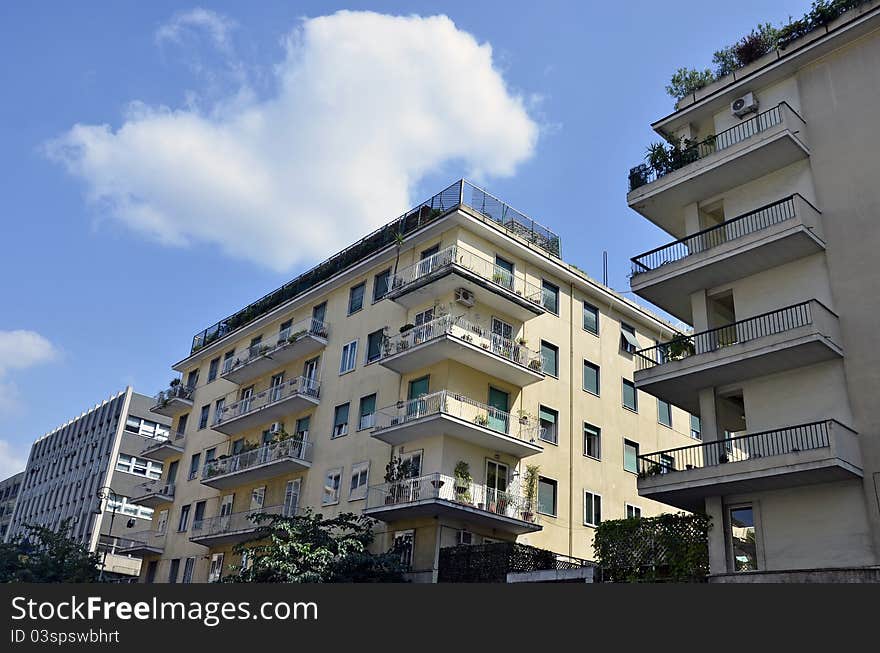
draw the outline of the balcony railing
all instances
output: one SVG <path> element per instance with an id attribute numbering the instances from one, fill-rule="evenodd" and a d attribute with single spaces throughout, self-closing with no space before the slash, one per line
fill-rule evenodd
<path id="1" fill-rule="evenodd" d="M 296 342 L 307 336 L 312 336 L 325 339 L 329 336 L 329 325 L 313 318 L 308 318 L 279 332 L 275 337 L 246 348 L 238 355 L 224 362 L 222 374 L 226 374 L 245 366 L 254 360 L 263 356 L 270 356 L 278 350 Z"/>
<path id="2" fill-rule="evenodd" d="M 188 401 L 192 401 L 195 388 L 180 383 L 160 392 L 154 397 L 155 405 L 160 408 L 164 407 L 171 401 L 177 399 Z"/>
<path id="3" fill-rule="evenodd" d="M 785 101 L 778 105 L 741 122 L 730 128 L 684 148 L 674 149 L 669 162 L 659 169 L 642 164 L 631 169 L 629 175 L 629 187 L 631 191 L 653 182 L 694 162 L 746 140 L 770 128 L 783 122 L 783 105 L 803 122 L 805 122 Z"/>
<path id="4" fill-rule="evenodd" d="M 542 289 L 515 275 L 508 270 L 499 266 L 492 261 L 477 255 L 456 245 L 453 245 L 397 272 L 392 280 L 391 287 L 392 292 L 409 286 L 441 270 L 457 266 L 465 269 L 497 286 L 540 305 L 542 300 Z"/>
<path id="5" fill-rule="evenodd" d="M 631 259 L 633 276 L 656 269 L 718 246 L 724 243 L 764 229 L 796 217 L 795 204 L 795 196 L 791 196 L 737 217 L 645 253 Z"/>
<path id="6" fill-rule="evenodd" d="M 639 476 L 644 477 L 653 476 L 738 462 L 771 456 L 775 456 L 829 447 L 830 441 L 829 430 L 832 424 L 832 420 L 827 420 L 708 442 L 638 456 Z"/>
<path id="7" fill-rule="evenodd" d="M 257 411 L 295 395 L 303 395 L 315 398 L 319 396 L 320 385 L 317 380 L 304 377 L 297 377 L 271 387 L 224 407 L 221 415 L 215 418 L 214 424 L 218 425 Z"/>
<path id="8" fill-rule="evenodd" d="M 532 523 L 536 522 L 536 505 L 518 493 L 510 491 L 502 491 L 482 485 L 459 481 L 452 477 L 438 473 L 427 475 L 368 488 L 366 509 L 400 506 L 428 500 L 438 500 L 461 504 L 463 506 L 502 516 Z"/>
<path id="9" fill-rule="evenodd" d="M 690 335 L 681 335 L 668 342 L 636 351 L 637 370 L 646 370 L 666 363 L 685 359 L 692 356 L 716 351 L 738 344 L 806 326 L 813 323 L 813 315 L 816 305 L 824 307 L 821 303 L 815 300 L 805 302 L 732 323 L 721 327 Z"/>
<path id="10" fill-rule="evenodd" d="M 253 518 L 259 514 L 275 515 L 285 514 L 285 508 L 282 504 L 236 513 L 198 520 L 193 522 L 191 534 L 191 539 L 223 535 L 225 534 L 255 530 L 268 524 L 264 521 L 259 524 Z"/>
<path id="11" fill-rule="evenodd" d="M 529 417 L 517 418 L 513 417 L 508 413 L 453 392 L 444 390 L 409 401 L 402 401 L 395 405 L 380 409 L 376 414 L 374 432 L 378 432 L 386 429 L 395 427 L 433 415 L 443 414 L 462 419 L 481 427 L 491 429 L 529 443 L 536 443 L 542 430 L 539 424 Z"/>
<path id="12" fill-rule="evenodd" d="M 483 327 L 469 322 L 463 318 L 445 315 L 408 330 L 403 333 L 385 338 L 383 345 L 382 358 L 387 358 L 417 346 L 444 336 L 450 336 L 482 348 L 515 364 L 540 372 L 542 368 L 541 355 L 508 338 L 492 333 Z"/>
<path id="13" fill-rule="evenodd" d="M 278 442 L 272 442 L 244 452 L 206 462 L 202 471 L 202 481 L 216 476 L 245 471 L 252 468 L 285 459 L 291 459 L 300 461 L 311 462 L 312 458 L 312 442 L 293 436 Z"/>
<path id="14" fill-rule="evenodd" d="M 150 530 L 133 533 L 124 538 L 117 538 L 116 547 L 117 551 L 121 550 L 130 549 L 149 548 L 154 549 L 164 549 L 167 531 L 161 531 Z"/>

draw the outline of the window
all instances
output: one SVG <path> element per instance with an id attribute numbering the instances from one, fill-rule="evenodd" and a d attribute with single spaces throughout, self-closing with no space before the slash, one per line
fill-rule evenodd
<path id="1" fill-rule="evenodd" d="M 212 555 L 211 559 L 208 582 L 219 582 L 222 577 L 224 554 L 222 553 L 216 553 Z"/>
<path id="2" fill-rule="evenodd" d="M 359 422 L 358 429 L 361 430 L 373 427 L 375 422 L 376 402 L 376 394 L 372 394 L 361 398 L 360 402 L 359 417 Z"/>
<path id="3" fill-rule="evenodd" d="M 302 418 L 297 419 L 295 427 L 295 436 L 304 441 L 308 439 L 310 424 L 310 415 Z"/>
<path id="4" fill-rule="evenodd" d="M 542 305 L 549 311 L 558 315 L 559 295 L 559 288 L 555 285 L 543 279 L 542 284 Z"/>
<path id="5" fill-rule="evenodd" d="M 327 472 L 323 492 L 322 505 L 330 505 L 338 503 L 342 470 L 340 467 Z"/>
<path id="6" fill-rule="evenodd" d="M 601 429 L 597 427 L 585 422 L 583 427 L 584 435 L 584 456 L 591 457 L 597 459 L 601 459 Z"/>
<path id="7" fill-rule="evenodd" d="M 759 569 L 757 557 L 757 534 L 755 526 L 755 515 L 752 505 L 730 507 L 728 514 L 729 520 L 729 547 L 732 560 L 732 569 L 737 572 L 752 571 Z"/>
<path id="8" fill-rule="evenodd" d="M 183 505 L 181 509 L 179 517 L 178 532 L 184 532 L 188 529 L 188 525 L 190 510 L 190 505 Z"/>
<path id="9" fill-rule="evenodd" d="M 556 377 L 558 376 L 558 347 L 552 344 L 542 340 L 541 343 L 542 367 L 542 371 L 546 374 Z"/>
<path id="10" fill-rule="evenodd" d="M 624 461 L 623 465 L 625 470 L 634 473 L 638 473 L 638 466 L 639 444 L 630 440 L 624 439 Z"/>
<path id="11" fill-rule="evenodd" d="M 411 567 L 413 555 L 414 543 L 414 530 L 408 530 L 404 531 L 399 531 L 394 533 L 393 550 L 400 555 L 400 559 L 403 566 L 407 569 Z"/>
<path id="12" fill-rule="evenodd" d="M 639 507 L 629 504 L 625 504 L 626 516 L 627 519 L 637 518 L 641 518 L 641 510 Z"/>
<path id="13" fill-rule="evenodd" d="M 172 559 L 170 562 L 168 581 L 170 583 L 177 583 L 179 573 L 180 559 Z"/>
<path id="14" fill-rule="evenodd" d="M 701 438 L 701 420 L 699 416 L 695 415 L 690 415 L 690 421 L 691 437 L 700 440 Z"/>
<path id="15" fill-rule="evenodd" d="M 200 453 L 196 453 L 191 456 L 191 462 L 189 472 L 188 480 L 193 480 L 198 474 L 199 467 L 200 463 Z"/>
<path id="16" fill-rule="evenodd" d="M 557 481 L 543 477 L 539 477 L 538 486 L 538 502 L 537 511 L 541 514 L 552 516 L 556 516 L 557 504 Z"/>
<path id="17" fill-rule="evenodd" d="M 584 525 L 596 527 L 601 523 L 601 496 L 592 492 L 584 490 Z"/>
<path id="18" fill-rule="evenodd" d="M 354 370 L 356 365 L 357 347 L 358 342 L 355 340 L 343 346 L 340 364 L 340 375 Z"/>
<path id="19" fill-rule="evenodd" d="M 206 506 L 206 501 L 200 501 L 195 504 L 195 510 L 193 516 L 193 521 L 194 527 L 198 527 L 198 526 L 204 519 L 205 512 Z"/>
<path id="20" fill-rule="evenodd" d="M 658 410 L 658 422 L 661 424 L 671 428 L 672 426 L 672 412 L 670 404 L 667 402 L 659 399 L 657 400 Z"/>
<path id="21" fill-rule="evenodd" d="M 543 406 L 539 406 L 539 418 L 541 430 L 540 434 L 540 438 L 545 441 L 554 444 L 558 444 L 558 411 Z"/>
<path id="22" fill-rule="evenodd" d="M 220 356 L 210 361 L 209 368 L 208 381 L 209 383 L 216 379 L 217 377 L 220 365 Z"/>
<path id="23" fill-rule="evenodd" d="M 220 399 L 215 402 L 214 417 L 214 425 L 218 424 L 222 421 L 223 415 L 225 408 L 225 397 Z"/>
<path id="24" fill-rule="evenodd" d="M 207 405 L 202 406 L 200 410 L 199 426 L 198 427 L 199 429 L 203 429 L 207 427 L 209 418 L 210 404 L 205 404 Z"/>
<path id="25" fill-rule="evenodd" d="M 363 282 L 351 288 L 349 297 L 348 314 L 350 315 L 359 311 L 362 309 L 363 305 L 365 289 L 365 282 Z"/>
<path id="26" fill-rule="evenodd" d="M 189 372 L 187 378 L 186 387 L 191 388 L 195 388 L 198 382 L 199 371 L 197 369 Z"/>
<path id="27" fill-rule="evenodd" d="M 151 460 L 138 458 L 127 454 L 120 454 L 116 466 L 117 471 L 123 472 L 152 479 L 157 479 L 161 478 L 162 472 L 162 465 Z"/>
<path id="28" fill-rule="evenodd" d="M 348 433 L 349 410 L 350 404 L 346 403 L 341 405 L 336 406 L 334 416 L 334 422 L 332 434 L 333 438 L 344 436 Z"/>
<path id="29" fill-rule="evenodd" d="M 585 391 L 598 396 L 600 393 L 600 367 L 588 361 L 584 360 L 583 369 L 583 388 Z"/>
<path id="30" fill-rule="evenodd" d="M 598 336 L 599 334 L 599 312 L 598 308 L 584 301 L 583 306 L 583 329 Z"/>
<path id="31" fill-rule="evenodd" d="M 189 414 L 187 413 L 180 416 L 177 427 L 176 434 L 178 436 L 183 436 L 185 432 L 186 427 L 188 420 Z"/>
<path id="32" fill-rule="evenodd" d="M 195 561 L 195 557 L 187 557 L 185 561 L 182 583 L 191 583 L 193 575 Z"/>
<path id="33" fill-rule="evenodd" d="M 387 269 L 375 275 L 373 286 L 373 301 L 375 302 L 380 300 L 388 293 L 390 284 L 391 270 Z"/>
<path id="34" fill-rule="evenodd" d="M 384 330 L 378 330 L 368 334 L 368 339 L 366 361 L 368 363 L 378 360 L 381 356 L 381 351 L 384 338 Z"/>
<path id="35" fill-rule="evenodd" d="M 350 479 L 350 489 L 349 500 L 352 501 L 366 498 L 369 476 L 369 462 L 361 462 L 356 464 L 352 467 Z"/>
<path id="36" fill-rule="evenodd" d="M 164 509 L 159 512 L 156 524 L 156 532 L 161 534 L 166 532 L 168 517 L 169 512 L 168 509 Z"/>
<path id="37" fill-rule="evenodd" d="M 507 288 L 512 290 L 514 285 L 514 264 L 511 262 L 497 255 L 495 256 L 495 267 L 493 275 L 493 281 Z"/>
<path id="38" fill-rule="evenodd" d="M 627 353 L 632 354 L 639 350 L 639 346 L 636 337 L 635 329 L 631 326 L 625 323 L 621 322 L 621 329 L 620 348 Z"/>
<path id="39" fill-rule="evenodd" d="M 623 407 L 638 413 L 638 403 L 637 392 L 633 382 L 625 379 L 622 379 L 622 399 Z"/>

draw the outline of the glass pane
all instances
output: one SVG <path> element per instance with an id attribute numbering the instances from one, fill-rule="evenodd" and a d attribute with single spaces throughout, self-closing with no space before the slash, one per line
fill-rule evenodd
<path id="1" fill-rule="evenodd" d="M 757 570 L 756 537 L 753 509 L 749 507 L 730 509 L 731 540 L 734 568 L 736 572 Z"/>

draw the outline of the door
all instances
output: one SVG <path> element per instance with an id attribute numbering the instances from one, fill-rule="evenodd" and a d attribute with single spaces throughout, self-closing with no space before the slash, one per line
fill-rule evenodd
<path id="1" fill-rule="evenodd" d="M 502 433 L 508 433 L 509 419 L 508 411 L 509 403 L 509 394 L 496 388 L 490 387 L 488 403 L 489 404 L 488 415 L 488 427 Z"/>
<path id="2" fill-rule="evenodd" d="M 283 397 L 283 389 L 282 387 L 284 379 L 284 373 L 273 375 L 270 382 L 270 392 L 269 401 L 270 403 L 278 401 Z"/>
<path id="3" fill-rule="evenodd" d="M 408 399 L 406 413 L 406 420 L 418 419 L 428 413 L 428 409 L 427 401 L 423 397 L 427 395 L 429 391 L 429 376 L 426 376 L 409 382 Z"/>
<path id="4" fill-rule="evenodd" d="M 413 346 L 431 339 L 433 336 L 433 324 L 431 324 L 434 318 L 434 309 L 430 308 L 415 315 L 413 334 Z"/>
<path id="5" fill-rule="evenodd" d="M 286 485 L 283 508 L 283 515 L 287 517 L 295 516 L 298 508 L 298 502 L 300 493 L 301 479 L 298 478 L 288 481 Z"/>
<path id="6" fill-rule="evenodd" d="M 262 486 L 252 489 L 249 511 L 262 510 L 264 503 L 266 486 Z"/>
<path id="7" fill-rule="evenodd" d="M 222 573 L 224 554 L 222 553 L 216 553 L 212 555 L 211 559 L 208 582 L 217 582 L 222 578 Z"/>
<path id="8" fill-rule="evenodd" d="M 410 464 L 409 475 L 410 480 L 404 490 L 407 494 L 401 498 L 405 501 L 416 501 L 420 499 L 421 491 L 421 484 L 424 479 L 420 479 L 422 470 L 422 450 L 400 456 L 402 461 L 409 461 Z"/>
<path id="9" fill-rule="evenodd" d="M 160 512 L 157 520 L 156 531 L 158 533 L 165 533 L 167 527 L 168 515 L 168 511 L 169 510 L 165 509 Z"/>
<path id="10" fill-rule="evenodd" d="M 233 505 L 234 494 L 222 496 L 220 507 L 219 516 L 219 530 L 222 532 L 229 529 Z"/>
<path id="11" fill-rule="evenodd" d="M 486 490 L 487 510 L 501 514 L 506 514 L 508 501 L 507 496 L 509 469 L 506 465 L 495 461 L 487 460 L 486 479 Z"/>
<path id="12" fill-rule="evenodd" d="M 319 365 L 320 363 L 320 356 L 318 356 L 305 362 L 303 370 L 303 376 L 305 380 L 303 391 L 308 392 L 312 389 L 317 382 Z"/>
<path id="13" fill-rule="evenodd" d="M 492 351 L 497 354 L 509 359 L 513 359 L 512 351 L 513 343 L 513 326 L 493 316 L 491 325 L 492 333 Z"/>
<path id="14" fill-rule="evenodd" d="M 236 415 L 241 415 L 248 412 L 251 407 L 254 390 L 254 386 L 250 386 L 242 390 L 241 395 L 241 399 L 238 410 L 236 411 Z"/>
<path id="15" fill-rule="evenodd" d="M 312 311 L 313 328 L 322 328 L 325 320 L 327 304 L 325 302 L 313 307 L 313 313 Z"/>
<path id="16" fill-rule="evenodd" d="M 496 255 L 495 260 L 495 268 L 493 274 L 493 281 L 511 290 L 513 289 L 514 271 L 514 264 Z"/>

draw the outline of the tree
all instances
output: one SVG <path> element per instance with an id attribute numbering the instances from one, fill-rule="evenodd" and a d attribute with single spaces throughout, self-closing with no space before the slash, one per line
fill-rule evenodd
<path id="1" fill-rule="evenodd" d="M 234 551 L 247 557 L 247 568 L 225 578 L 224 582 L 278 583 L 404 582 L 404 569 L 399 552 L 391 551 L 381 554 L 372 554 L 368 550 L 374 539 L 373 526 L 375 522 L 368 517 L 351 513 L 343 513 L 332 519 L 324 519 L 322 514 L 307 510 L 300 515 L 292 516 L 259 513 L 252 518 L 260 527 L 254 539 L 236 546 Z"/>
<path id="2" fill-rule="evenodd" d="M 694 69 L 680 68 L 673 75 L 669 83 L 666 87 L 667 94 L 679 101 L 680 100 L 713 82 L 715 78 L 711 70 L 698 71 Z"/>
<path id="3" fill-rule="evenodd" d="M 25 525 L 28 535 L 24 537 L 18 536 L 9 542 L 0 544 L 0 582 L 26 582 L 51 583 L 72 582 L 81 583 L 98 582 L 100 560 L 97 554 L 89 552 L 86 547 L 67 536 L 70 520 L 62 521 L 57 532 L 41 526 Z"/>

